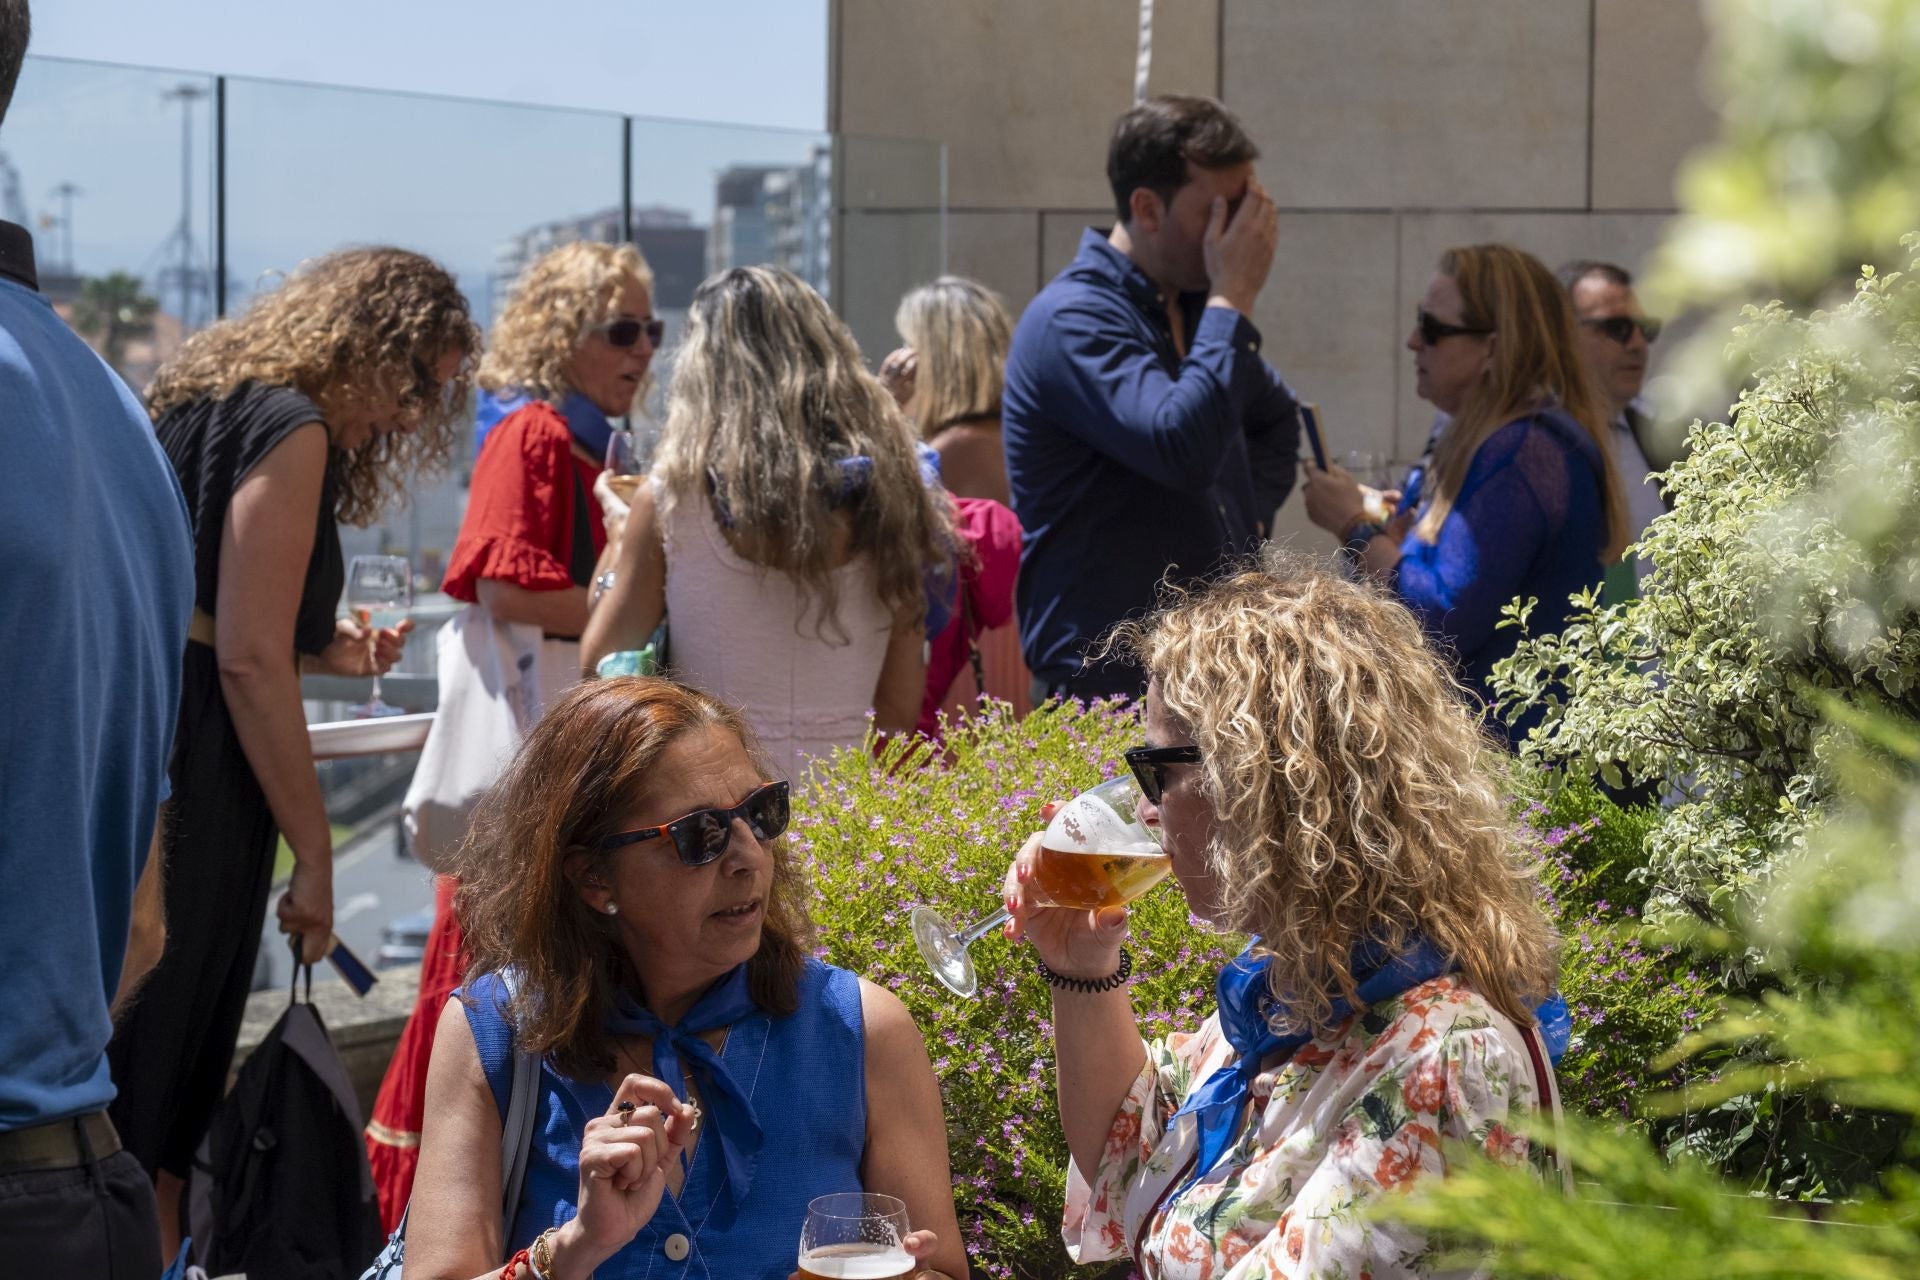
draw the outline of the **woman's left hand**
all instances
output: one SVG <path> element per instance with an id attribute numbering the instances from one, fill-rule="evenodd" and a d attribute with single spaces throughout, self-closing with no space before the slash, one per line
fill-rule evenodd
<path id="1" fill-rule="evenodd" d="M 415 627 L 412 619 L 403 620 L 397 627 L 375 631 L 351 618 L 337 619 L 335 638 L 316 658 L 316 665 L 322 673 L 355 678 L 386 674 L 397 662 L 404 648 L 406 637 Z"/>
<path id="2" fill-rule="evenodd" d="M 1350 474 L 1336 464 L 1323 471 L 1309 460 L 1303 464 L 1306 477 L 1302 492 L 1308 517 L 1313 523 L 1338 537 L 1343 536 L 1351 525 L 1365 513 L 1365 502 L 1361 487 Z"/>
<path id="3" fill-rule="evenodd" d="M 939 1239 L 936 1232 L 922 1230 L 909 1233 L 902 1241 L 905 1251 L 917 1262 L 932 1256 L 938 1249 Z M 910 1280 L 954 1280 L 942 1272 L 930 1270 L 916 1270 Z M 791 1272 L 788 1280 L 801 1280 L 799 1271 Z"/>

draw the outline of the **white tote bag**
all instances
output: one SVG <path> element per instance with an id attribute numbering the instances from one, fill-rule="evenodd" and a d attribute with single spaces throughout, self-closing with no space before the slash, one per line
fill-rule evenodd
<path id="1" fill-rule="evenodd" d="M 503 623 L 477 602 L 467 606 L 440 629 L 437 638 L 438 708 L 404 801 L 404 824 L 414 858 L 436 872 L 443 871 L 467 832 L 474 806 L 496 779 L 547 706 L 580 678 L 578 642 L 546 639 L 535 625 Z"/>

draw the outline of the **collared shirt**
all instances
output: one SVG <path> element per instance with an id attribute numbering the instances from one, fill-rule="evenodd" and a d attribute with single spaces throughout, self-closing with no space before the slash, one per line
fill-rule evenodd
<path id="1" fill-rule="evenodd" d="M 178 484 L 138 399 L 35 290 L 31 238 L 18 227 L 0 221 L 0 398 L 10 450 L 0 477 L 0 617 L 0 854 L 0 1120 L 1 1132 L 103 1109 L 114 1095 L 104 1050 L 110 1037 L 109 1002 L 121 975 L 136 881 L 145 863 L 178 712 L 194 568 L 188 513 Z"/>
<path id="2" fill-rule="evenodd" d="M 1163 576 L 1190 581 L 1255 546 L 1294 483 L 1300 424 L 1294 394 L 1260 355 L 1261 334 L 1234 309 L 1207 307 L 1204 294 L 1180 295 L 1186 355 L 1177 352 L 1166 300 L 1152 281 L 1098 230 L 1088 229 L 1075 260 L 1029 304 L 1012 338 L 1002 406 L 1012 503 L 1025 529 L 1017 599 L 1025 657 L 1039 680 L 1058 685 L 1081 673 L 1083 655 L 1114 624 L 1152 608 Z M 1076 679 L 1076 692 L 1140 692 L 1138 670 L 1112 664 Z"/>

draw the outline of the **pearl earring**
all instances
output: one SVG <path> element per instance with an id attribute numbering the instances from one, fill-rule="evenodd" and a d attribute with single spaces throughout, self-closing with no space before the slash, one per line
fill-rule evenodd
<path id="1" fill-rule="evenodd" d="M 605 904 L 604 910 L 607 915 L 616 915 L 618 911 L 617 903 L 610 901 Z"/>

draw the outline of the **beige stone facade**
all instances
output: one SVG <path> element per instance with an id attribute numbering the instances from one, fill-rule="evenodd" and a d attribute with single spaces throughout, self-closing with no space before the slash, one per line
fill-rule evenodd
<path id="1" fill-rule="evenodd" d="M 1412 457 L 1422 446 L 1432 412 L 1413 396 L 1405 335 L 1438 253 L 1448 245 L 1494 239 L 1517 243 L 1553 265 L 1576 255 L 1640 264 L 1673 211 L 1675 173 L 1687 152 L 1709 138 L 1713 121 L 1698 84 L 1705 34 L 1697 0 L 1157 0 L 1150 89 L 1217 95 L 1241 116 L 1263 151 L 1259 174 L 1282 208 L 1280 250 L 1257 314 L 1269 357 L 1305 398 L 1320 403 L 1332 448 Z M 1138 13 L 1137 0 L 831 0 L 829 118 L 835 132 L 943 140 L 946 148 L 946 268 L 996 287 L 1017 311 L 1071 256 L 1082 228 L 1112 222 L 1103 164 L 1109 127 L 1132 100 Z M 891 298 L 867 297 L 860 284 L 864 254 L 883 262 L 940 233 L 940 211 L 887 200 L 887 180 L 848 167 L 838 280 L 844 305 L 867 345 L 891 339 Z M 939 189 L 925 182 L 898 182 L 901 193 Z"/>

